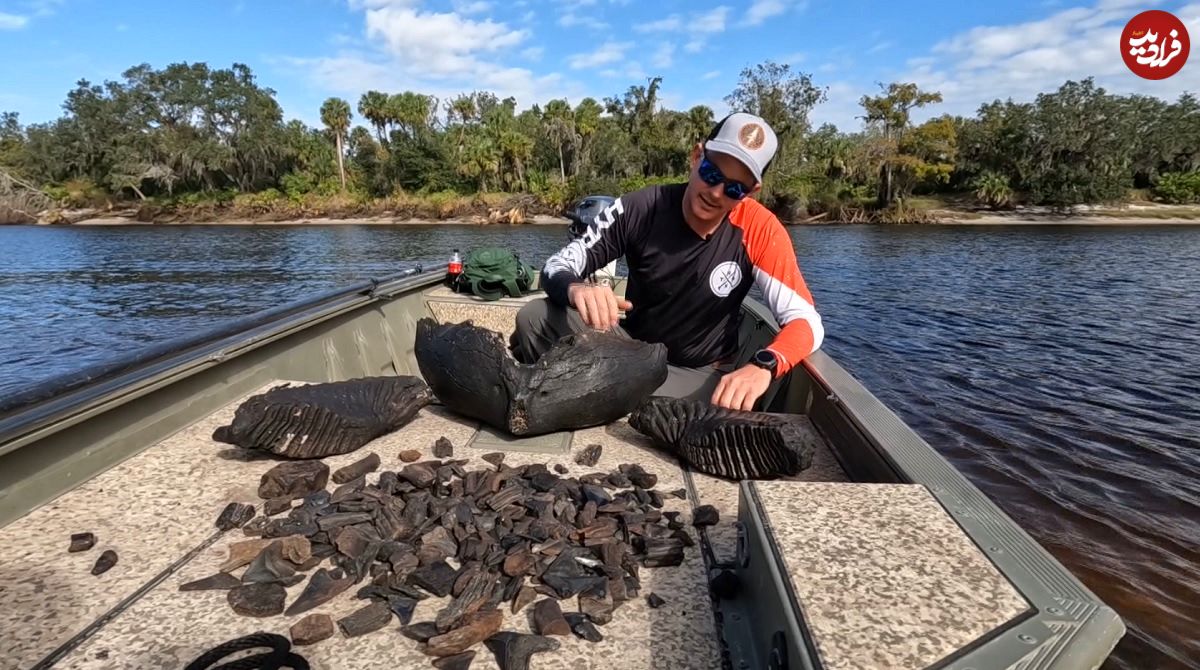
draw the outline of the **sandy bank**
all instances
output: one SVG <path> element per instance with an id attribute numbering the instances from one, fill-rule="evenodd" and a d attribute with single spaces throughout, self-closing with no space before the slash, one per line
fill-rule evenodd
<path id="1" fill-rule="evenodd" d="M 129 217 L 96 217 L 83 219 L 67 225 L 84 226 L 181 226 L 194 225 L 251 226 L 330 225 L 462 225 L 502 227 L 519 227 L 523 225 L 565 225 L 569 222 L 565 218 L 543 215 L 532 215 L 526 219 L 525 224 L 481 224 L 478 217 L 472 218 L 431 219 L 382 217 L 336 218 L 321 217 L 275 221 L 267 220 L 232 219 L 228 220 L 184 222 L 143 222 Z"/>

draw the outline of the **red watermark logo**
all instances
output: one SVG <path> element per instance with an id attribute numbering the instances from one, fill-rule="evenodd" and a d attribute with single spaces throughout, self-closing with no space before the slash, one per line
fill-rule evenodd
<path id="1" fill-rule="evenodd" d="M 1190 47 L 1190 39 L 1186 28 L 1180 20 L 1170 13 L 1158 10 L 1149 10 L 1141 13 L 1131 19 L 1122 31 L 1120 45 L 1122 57 L 1128 68 L 1138 76 L 1153 80 L 1165 79 L 1180 71 L 1188 58 Z"/>

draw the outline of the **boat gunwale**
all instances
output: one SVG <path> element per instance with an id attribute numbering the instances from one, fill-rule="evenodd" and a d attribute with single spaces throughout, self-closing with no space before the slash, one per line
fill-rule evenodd
<path id="1" fill-rule="evenodd" d="M 20 390 L 13 396 L 0 400 L 0 458 L 45 435 L 45 429 L 55 432 L 170 383 L 193 375 L 228 359 L 348 312 L 439 281 L 437 273 L 423 274 L 419 267 L 382 279 L 369 279 L 252 314 L 198 334 L 175 338 L 141 351 L 61 375 Z"/>

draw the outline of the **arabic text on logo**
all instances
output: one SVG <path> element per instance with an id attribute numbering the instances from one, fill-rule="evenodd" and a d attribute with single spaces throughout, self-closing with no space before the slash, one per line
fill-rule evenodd
<path id="1" fill-rule="evenodd" d="M 1132 72 L 1141 77 L 1153 80 L 1165 79 L 1179 72 L 1186 62 L 1190 49 L 1190 40 L 1186 27 L 1177 17 L 1165 11 L 1152 10 L 1141 13 L 1131 19 L 1122 31 L 1120 46 L 1123 60 Z"/>

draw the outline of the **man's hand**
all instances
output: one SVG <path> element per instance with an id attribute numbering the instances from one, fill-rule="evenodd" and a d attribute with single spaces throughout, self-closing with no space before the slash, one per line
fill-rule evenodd
<path id="1" fill-rule="evenodd" d="M 599 330 L 607 330 L 618 325 L 620 311 L 632 309 L 632 305 L 629 301 L 617 298 L 610 286 L 577 283 L 571 285 L 568 290 L 568 298 L 571 304 L 579 313 L 586 325 Z"/>
<path id="2" fill-rule="evenodd" d="M 749 364 L 737 370 L 722 376 L 711 398 L 712 404 L 729 409 L 751 411 L 757 401 L 767 390 L 772 380 L 771 372 L 755 365 Z"/>

